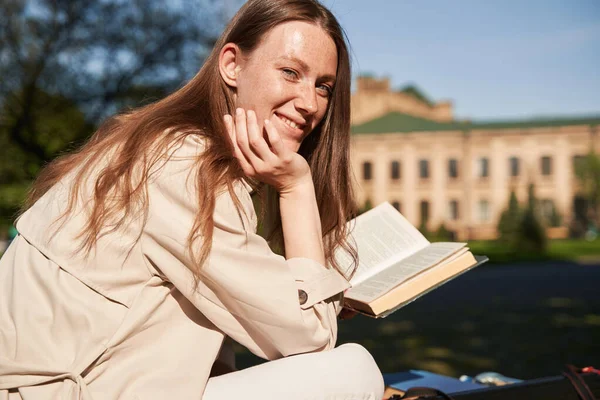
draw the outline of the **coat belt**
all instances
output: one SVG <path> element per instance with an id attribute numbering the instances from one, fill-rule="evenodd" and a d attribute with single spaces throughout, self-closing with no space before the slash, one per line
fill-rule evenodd
<path id="1" fill-rule="evenodd" d="M 4 390 L 17 389 L 30 386 L 36 386 L 68 380 L 72 381 L 75 385 L 64 385 L 64 387 L 61 398 L 65 400 L 93 400 L 93 399 L 85 381 L 81 374 L 96 360 L 102 355 L 106 348 L 103 347 L 97 351 L 90 352 L 90 356 L 86 357 L 85 362 L 81 363 L 71 371 L 53 371 L 31 363 L 22 363 L 7 359 L 0 355 L 0 391 Z"/>

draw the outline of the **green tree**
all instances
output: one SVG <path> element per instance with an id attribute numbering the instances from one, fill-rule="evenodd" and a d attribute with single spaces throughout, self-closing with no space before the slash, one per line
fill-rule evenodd
<path id="1" fill-rule="evenodd" d="M 600 157 L 592 149 L 582 161 L 575 165 L 575 173 L 581 188 L 581 193 L 585 198 L 587 206 L 587 216 L 590 221 L 594 223 L 596 227 L 600 226 Z"/>
<path id="2" fill-rule="evenodd" d="M 448 230 L 444 223 L 442 223 L 433 235 L 433 240 L 436 241 L 451 241 L 454 239 L 454 235 L 452 231 Z"/>
<path id="3" fill-rule="evenodd" d="M 44 105 L 48 96 L 56 106 L 58 98 L 62 98 L 75 103 L 93 125 L 123 108 L 154 100 L 175 89 L 194 74 L 223 27 L 227 14 L 231 14 L 223 3 L 206 0 L 182 0 L 174 3 L 155 0 L 133 0 L 124 2 L 120 0 L 91 1 L 85 0 L 5 0 L 0 2 L 0 15 L 8 16 L 0 20 L 0 107 L 3 111 L 0 127 L 12 142 L 22 151 L 36 157 L 41 162 L 46 162 L 70 146 L 64 141 L 38 138 L 37 135 L 45 135 L 44 130 L 48 121 L 39 115 L 39 107 Z M 83 140 L 89 133 L 88 126 L 82 126 L 80 131 L 75 125 L 72 129 L 74 138 Z"/>
<path id="4" fill-rule="evenodd" d="M 429 230 L 427 226 L 427 221 L 426 219 L 422 219 L 417 229 L 429 240 L 434 240 L 434 236 L 432 232 L 430 231 Z"/>
<path id="5" fill-rule="evenodd" d="M 371 200 L 368 197 L 365 201 L 365 202 L 362 207 L 359 208 L 358 213 L 359 215 L 373 208 Z"/>
<path id="6" fill-rule="evenodd" d="M 46 161 L 52 158 L 60 151 L 66 148 L 77 139 L 76 134 L 85 130 L 91 132 L 92 128 L 86 121 L 84 115 L 73 102 L 63 97 L 42 92 L 36 93 L 32 116 L 39 123 L 35 131 L 25 130 L 23 138 L 29 143 L 39 149 L 40 153 L 27 151 L 28 146 L 22 146 L 11 139 L 6 127 L 0 127 L 0 231 L 5 231 L 12 223 L 23 201 L 30 184 Z M 18 107 L 13 101 L 18 103 L 18 98 L 13 98 L 4 108 Z M 3 112 L 7 119 L 12 114 Z"/>
<path id="7" fill-rule="evenodd" d="M 99 1 L 77 0 L 2 0 L 0 6 L 0 42 L 0 235 L 5 231 L 19 207 L 29 185 L 44 164 L 86 139 L 102 119 L 124 108 L 140 105 L 160 98 L 178 87 L 196 72 L 221 31 L 225 22 L 243 0 L 225 3 L 208 0 L 182 0 L 174 3 L 157 0 L 107 0 Z"/>
<path id="8" fill-rule="evenodd" d="M 29 184 L 27 183 L 17 183 L 13 184 L 4 184 L 0 185 L 0 239 L 5 237 L 9 229 L 13 224 L 27 192 Z"/>
<path id="9" fill-rule="evenodd" d="M 537 205 L 538 201 L 535 196 L 535 186 L 531 183 L 528 188 L 528 197 L 526 206 L 519 224 L 519 229 L 516 244 L 516 251 L 522 253 L 535 252 L 539 254 L 545 253 L 547 246 L 547 239 L 545 229 L 541 221 L 541 217 L 539 214 L 539 208 Z"/>
<path id="10" fill-rule="evenodd" d="M 539 212 L 538 201 L 535 196 L 535 186 L 531 183 L 528 188 L 528 194 L 527 203 L 524 207 L 520 206 L 514 191 L 511 191 L 508 207 L 501 215 L 498 225 L 499 239 L 505 245 L 508 252 L 523 254 L 527 254 L 534 252 L 541 254 L 546 251 L 547 241 L 545 230 Z"/>
<path id="11" fill-rule="evenodd" d="M 521 221 L 523 212 L 519 204 L 515 191 L 511 190 L 507 209 L 503 211 L 500 217 L 497 228 L 499 235 L 499 239 L 503 242 L 510 248 L 514 248 L 518 239 L 519 226 Z"/>
<path id="12" fill-rule="evenodd" d="M 44 163 L 54 158 L 57 154 L 75 144 L 79 138 L 77 133 L 81 132 L 92 133 L 93 125 L 87 123 L 84 115 L 74 102 L 60 95 L 54 95 L 38 90 L 34 97 L 31 106 L 30 116 L 35 121 L 35 125 L 29 125 L 22 130 L 19 141 L 13 141 L 10 132 L 10 128 L 14 123 L 15 113 L 11 111 L 20 106 L 22 99 L 21 95 L 12 98 L 2 106 L 2 112 L 5 116 L 4 125 L 0 127 L 0 182 L 5 183 L 29 180 L 35 177 Z M 35 147 L 36 151 L 29 151 Z"/>
<path id="13" fill-rule="evenodd" d="M 563 221 L 562 217 L 558 209 L 554 203 L 552 203 L 552 210 L 547 222 L 549 227 L 558 227 L 562 225 L 562 221 Z"/>

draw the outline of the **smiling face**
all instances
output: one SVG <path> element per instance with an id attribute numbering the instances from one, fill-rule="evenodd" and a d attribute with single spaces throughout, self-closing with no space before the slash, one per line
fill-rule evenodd
<path id="1" fill-rule="evenodd" d="M 258 46 L 249 54 L 242 54 L 238 47 L 232 44 L 226 44 L 221 52 L 220 64 L 221 74 L 229 85 L 235 87 L 237 107 L 255 111 L 261 128 L 265 119 L 269 119 L 277 129 L 287 148 L 297 152 L 302 141 L 321 121 L 326 113 L 335 82 L 337 66 L 337 51 L 334 41 L 322 28 L 314 24 L 298 21 L 292 21 L 278 25 L 265 34 Z"/>

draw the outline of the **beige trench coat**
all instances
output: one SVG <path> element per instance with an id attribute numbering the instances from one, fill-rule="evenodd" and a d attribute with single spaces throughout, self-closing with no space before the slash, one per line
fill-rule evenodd
<path id="1" fill-rule="evenodd" d="M 18 220 L 18 235 L 0 261 L 0 400 L 13 399 L 188 399 L 201 398 L 212 365 L 218 354 L 225 336 L 229 336 L 262 358 L 273 359 L 299 353 L 327 350 L 335 346 L 340 293 L 350 285 L 340 274 L 309 259 L 285 259 L 273 253 L 263 238 L 256 234 L 256 217 L 248 187 L 240 182 L 235 189 L 244 209 L 239 214 L 228 192 L 218 195 L 214 216 L 214 237 L 209 261 L 203 267 L 203 276 L 195 291 L 186 244 L 197 206 L 192 170 L 194 159 L 203 146 L 191 135 L 153 177 L 148 187 L 149 215 L 142 232 L 139 218 L 131 217 L 125 228 L 101 237 L 92 253 L 86 257 L 79 249 L 77 236 L 86 220 L 84 199 L 77 204 L 76 212 L 62 223 L 53 223 L 66 207 L 71 178 L 67 177 L 48 192 Z M 299 289 L 308 293 L 308 301 L 300 305 Z"/>

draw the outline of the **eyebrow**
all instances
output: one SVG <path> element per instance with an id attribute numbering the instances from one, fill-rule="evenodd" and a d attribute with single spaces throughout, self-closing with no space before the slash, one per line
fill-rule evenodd
<path id="1" fill-rule="evenodd" d="M 307 63 L 306 63 L 302 60 L 294 56 L 284 56 L 280 58 L 280 59 L 297 63 L 303 69 L 310 72 L 310 68 Z M 326 80 L 324 81 L 330 80 L 335 82 L 336 80 L 336 76 L 327 74 L 321 77 L 321 80 Z"/>

